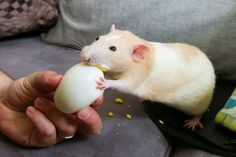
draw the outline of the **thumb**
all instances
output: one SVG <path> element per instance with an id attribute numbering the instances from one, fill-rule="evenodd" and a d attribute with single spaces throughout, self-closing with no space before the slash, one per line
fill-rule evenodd
<path id="1" fill-rule="evenodd" d="M 31 105 L 34 101 L 34 99 L 38 97 L 47 95 L 54 92 L 57 87 L 59 84 L 62 78 L 62 76 L 57 74 L 58 73 L 50 71 L 47 71 L 43 72 L 36 72 L 26 77 L 20 78 L 22 79 L 17 80 L 11 84 L 8 90 L 7 95 L 5 101 L 11 107 L 17 108 L 19 110 L 25 110 L 27 106 Z"/>
<path id="2" fill-rule="evenodd" d="M 23 79 L 25 88 L 29 89 L 30 92 L 31 90 L 36 92 L 35 94 L 38 96 L 50 93 L 55 91 L 60 82 L 62 78 L 62 75 L 58 75 L 56 72 L 50 71 L 46 71 L 42 72 L 36 72 L 32 74 L 25 78 Z"/>

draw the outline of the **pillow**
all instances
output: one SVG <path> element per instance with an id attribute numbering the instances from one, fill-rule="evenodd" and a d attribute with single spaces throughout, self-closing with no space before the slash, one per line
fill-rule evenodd
<path id="1" fill-rule="evenodd" d="M 99 34 L 103 34 L 108 32 L 112 24 L 115 24 L 118 29 L 124 29 L 129 30 L 138 35 L 148 40 L 163 42 L 182 42 L 191 44 L 197 46 L 205 52 L 213 63 L 217 74 L 219 78 L 234 81 L 236 81 L 236 16 L 235 12 L 236 4 L 236 0 L 221 1 L 223 0 L 201 0 L 197 1 L 193 0 L 185 0 L 181 1 L 173 0 L 164 1 L 160 0 L 136 0 L 124 1 L 102 0 L 88 0 L 84 1 L 72 0 L 61 0 L 59 5 L 61 14 L 55 27 L 50 30 L 47 34 L 43 34 L 42 37 L 49 42 L 63 45 L 81 48 L 83 45 L 88 44 L 94 40 Z"/>
<path id="2" fill-rule="evenodd" d="M 55 20 L 58 14 L 57 5 L 57 1 L 55 0 L 0 0 L 0 38 L 6 37 L 21 33 L 30 31 L 35 30 L 35 29 L 50 23 Z"/>

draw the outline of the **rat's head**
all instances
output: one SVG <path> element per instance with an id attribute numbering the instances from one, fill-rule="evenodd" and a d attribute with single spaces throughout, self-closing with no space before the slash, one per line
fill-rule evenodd
<path id="1" fill-rule="evenodd" d="M 108 70 L 115 72 L 122 72 L 126 71 L 133 66 L 141 62 L 145 59 L 145 56 L 148 51 L 151 51 L 150 48 L 147 43 L 130 32 L 126 31 L 116 30 L 114 25 L 113 24 L 110 31 L 108 34 L 97 37 L 95 41 L 90 45 L 86 46 L 82 49 L 81 56 L 83 61 L 88 63 L 92 65 L 98 65 L 102 66 L 109 67 Z"/>

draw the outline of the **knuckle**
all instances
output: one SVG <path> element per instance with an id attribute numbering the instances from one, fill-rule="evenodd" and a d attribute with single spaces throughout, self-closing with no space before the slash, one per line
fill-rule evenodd
<path id="1" fill-rule="evenodd" d="M 45 129 L 44 134 L 46 137 L 50 137 L 54 135 L 55 133 L 55 129 L 51 127 L 47 127 L 49 128 Z"/>
<path id="2" fill-rule="evenodd" d="M 76 131 L 76 127 L 74 126 L 69 126 L 61 128 L 61 131 L 64 135 L 69 136 L 74 135 Z"/>

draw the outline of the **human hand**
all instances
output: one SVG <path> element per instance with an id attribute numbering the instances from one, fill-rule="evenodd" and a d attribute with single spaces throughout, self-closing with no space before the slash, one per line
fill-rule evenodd
<path id="1" fill-rule="evenodd" d="M 57 143 L 65 139 L 65 137 L 72 136 L 78 131 L 83 133 L 90 134 L 94 134 L 99 133 L 102 125 L 100 117 L 92 107 L 88 107 L 81 110 L 71 115 L 66 114 L 59 111 L 54 105 L 52 99 L 54 92 L 63 77 L 53 72 L 48 71 L 46 72 L 39 72 L 31 74 L 31 75 L 12 82 L 4 93 L 2 101 L 0 103 L 0 131 L 14 141 L 22 145 L 27 146 L 31 146 L 40 147 L 49 146 Z M 102 96 L 94 102 L 92 106 L 97 106 L 103 102 Z"/>

